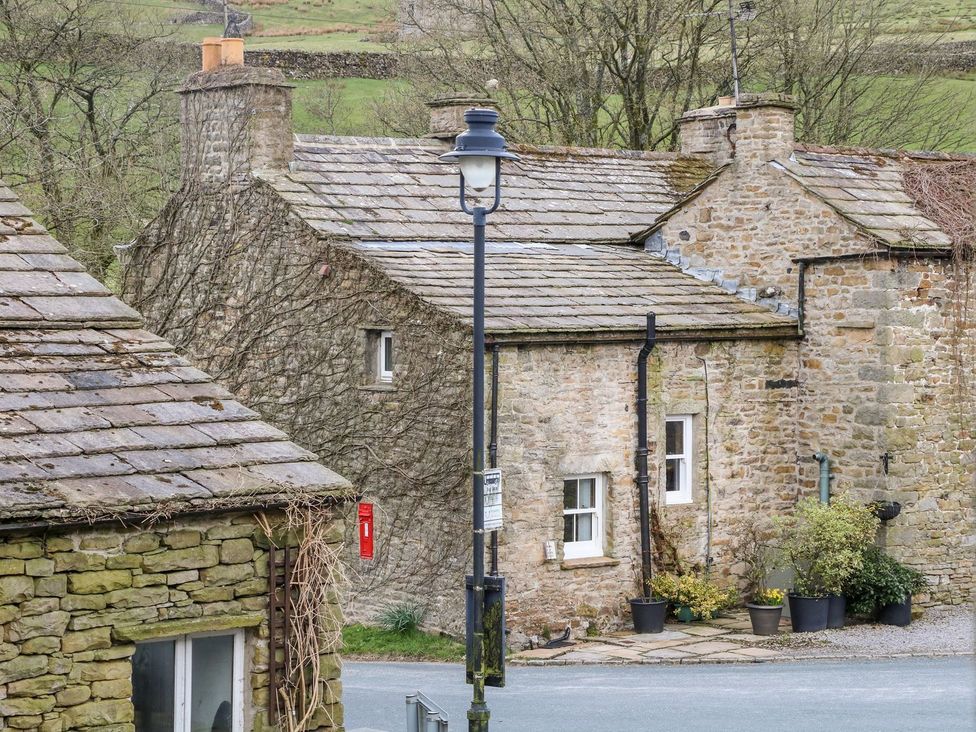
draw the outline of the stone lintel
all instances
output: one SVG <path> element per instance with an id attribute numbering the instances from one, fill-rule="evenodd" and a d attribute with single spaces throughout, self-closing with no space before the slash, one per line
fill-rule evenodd
<path id="1" fill-rule="evenodd" d="M 114 628 L 112 635 L 115 640 L 135 642 L 197 633 L 239 629 L 259 626 L 266 618 L 266 613 L 249 613 L 240 615 L 181 619 Z"/>

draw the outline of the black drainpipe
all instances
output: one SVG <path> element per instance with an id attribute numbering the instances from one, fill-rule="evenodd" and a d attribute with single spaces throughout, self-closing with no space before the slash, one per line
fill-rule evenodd
<path id="1" fill-rule="evenodd" d="M 647 360 L 655 345 L 656 333 L 656 318 L 654 313 L 649 313 L 646 317 L 646 339 L 639 353 L 637 365 L 638 369 L 637 402 L 638 435 L 637 454 L 639 506 L 641 547 L 641 559 L 642 597 L 650 597 L 650 585 L 652 569 L 651 560 L 649 503 L 648 488 L 647 407 Z"/>
<path id="2" fill-rule="evenodd" d="M 499 346 L 496 342 L 492 347 L 491 401 L 490 406 L 490 430 L 489 453 L 489 465 L 491 469 L 497 468 L 497 443 L 498 421 L 498 402 L 499 360 Z M 492 530 L 490 537 L 490 576 L 498 576 L 498 539 L 497 530 Z"/>

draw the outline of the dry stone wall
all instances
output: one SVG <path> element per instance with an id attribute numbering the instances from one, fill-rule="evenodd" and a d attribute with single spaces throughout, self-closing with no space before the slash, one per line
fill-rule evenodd
<path id="1" fill-rule="evenodd" d="M 138 641 L 195 633 L 244 628 L 246 649 L 245 730 L 268 730 L 268 585 L 267 540 L 251 514 L 167 521 L 146 529 L 111 527 L 6 536 L 0 542 L 0 717 L 3 728 L 63 732 L 74 730 L 134 732 L 131 661 Z M 325 702 L 318 730 L 339 729 L 342 723 L 338 656 L 332 653 L 322 657 L 323 678 L 327 680 Z M 342 615 L 334 603 L 330 611 L 337 629 Z M 341 541 L 342 525 L 337 523 L 331 541 Z"/>

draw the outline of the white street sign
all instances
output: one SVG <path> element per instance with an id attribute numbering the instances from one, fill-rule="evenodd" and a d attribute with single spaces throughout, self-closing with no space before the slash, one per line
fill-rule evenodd
<path id="1" fill-rule="evenodd" d="M 484 529 L 488 531 L 501 529 L 503 525 L 502 510 L 502 492 L 501 469 L 490 469 L 484 471 Z"/>

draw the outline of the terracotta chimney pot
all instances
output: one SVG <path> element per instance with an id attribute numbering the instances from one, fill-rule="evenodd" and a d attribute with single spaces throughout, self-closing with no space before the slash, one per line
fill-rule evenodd
<path id="1" fill-rule="evenodd" d="M 212 71 L 220 65 L 221 61 L 221 39 L 217 37 L 208 37 L 203 39 L 201 43 L 202 53 L 202 71 Z"/>
<path id="2" fill-rule="evenodd" d="M 242 38 L 222 38 L 220 42 L 220 63 L 225 66 L 238 65 L 244 65 L 244 42 Z"/>

